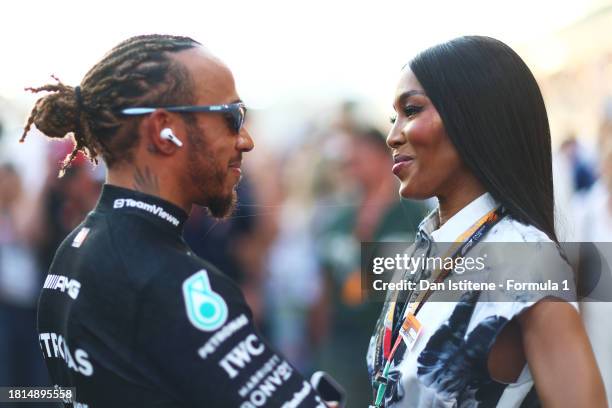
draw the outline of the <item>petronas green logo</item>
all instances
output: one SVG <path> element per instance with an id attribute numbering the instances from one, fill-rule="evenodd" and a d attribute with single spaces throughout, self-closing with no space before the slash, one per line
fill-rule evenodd
<path id="1" fill-rule="evenodd" d="M 188 318 L 193 325 L 200 330 L 208 332 L 216 330 L 224 324 L 228 316 L 228 310 L 227 305 L 221 296 L 212 291 L 206 270 L 202 269 L 184 281 L 182 286 L 186 309 Z"/>

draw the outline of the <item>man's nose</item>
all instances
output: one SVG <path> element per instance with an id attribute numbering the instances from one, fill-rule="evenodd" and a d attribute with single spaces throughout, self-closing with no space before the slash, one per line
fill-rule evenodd
<path id="1" fill-rule="evenodd" d="M 254 143 L 252 138 L 249 132 L 243 127 L 239 135 L 237 149 L 243 152 L 247 152 L 251 151 L 254 147 Z"/>

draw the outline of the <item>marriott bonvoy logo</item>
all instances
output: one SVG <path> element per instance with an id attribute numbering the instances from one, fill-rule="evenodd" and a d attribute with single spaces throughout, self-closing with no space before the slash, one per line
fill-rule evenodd
<path id="1" fill-rule="evenodd" d="M 132 199 L 126 198 L 120 198 L 114 200 L 113 208 L 118 209 L 126 207 L 131 208 L 137 208 L 148 212 L 155 215 L 164 220 L 171 223 L 175 226 L 179 226 L 179 220 L 175 217 L 167 212 L 160 206 Z"/>

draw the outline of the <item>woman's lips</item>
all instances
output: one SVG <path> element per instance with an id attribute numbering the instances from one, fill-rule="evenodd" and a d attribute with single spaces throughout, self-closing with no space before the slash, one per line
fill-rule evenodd
<path id="1" fill-rule="evenodd" d="M 401 155 L 395 155 L 393 156 L 394 164 L 392 168 L 392 172 L 397 176 L 399 176 L 400 172 L 404 169 L 411 165 L 414 161 L 414 157 L 413 156 Z"/>

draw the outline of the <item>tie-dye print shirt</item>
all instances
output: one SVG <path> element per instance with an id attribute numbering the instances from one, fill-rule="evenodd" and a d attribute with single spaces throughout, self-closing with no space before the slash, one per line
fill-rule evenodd
<path id="1" fill-rule="evenodd" d="M 433 297 L 423 305 L 417 316 L 424 329 L 411 350 L 407 351 L 406 344 L 402 342 L 393 358 L 382 407 L 528 407 L 539 406 L 531 374 L 526 364 L 516 382 L 509 384 L 500 383 L 490 377 L 487 367 L 488 354 L 497 336 L 509 321 L 544 297 L 552 295 L 542 291 L 528 293 L 518 292 L 508 293 L 505 301 L 487 301 L 487 296 L 476 292 L 465 292 L 458 301 L 432 301 Z M 514 276 L 517 272 L 533 276 L 537 281 L 538 263 L 555 261 L 555 273 L 561 274 L 573 283 L 573 276 L 571 270 L 550 239 L 541 231 L 506 216 L 494 226 L 470 252 L 470 257 L 487 243 L 496 243 L 494 248 L 503 249 L 505 243 L 533 243 L 538 255 L 529 259 L 519 259 L 497 263 L 487 262 L 489 273 L 496 274 L 498 281 L 502 275 Z M 407 252 L 414 251 L 425 238 L 435 249 L 436 243 L 453 242 L 479 219 L 499 205 L 487 192 L 469 204 L 452 217 L 440 228 L 437 210 L 433 212 L 420 224 L 416 244 Z M 393 303 L 389 293 L 368 349 L 367 363 L 374 394 L 376 390 L 375 375 L 381 371 L 384 363 L 381 337 L 384 332 L 384 319 Z"/>

